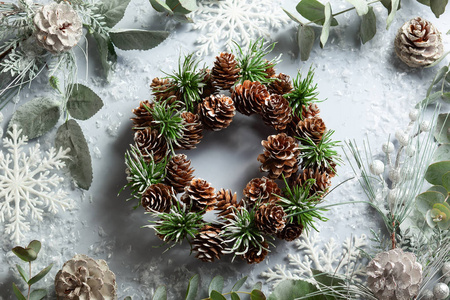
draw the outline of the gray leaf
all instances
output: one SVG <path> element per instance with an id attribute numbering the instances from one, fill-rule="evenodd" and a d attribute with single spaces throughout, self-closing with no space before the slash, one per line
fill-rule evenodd
<path id="1" fill-rule="evenodd" d="M 388 29 L 393 21 L 397 11 L 399 7 L 400 1 L 401 0 L 391 0 L 391 5 L 389 14 L 386 20 L 386 28 Z"/>
<path id="2" fill-rule="evenodd" d="M 153 48 L 157 46 L 167 38 L 170 32 L 164 31 L 153 31 L 133 29 L 134 30 L 122 30 L 110 31 L 110 35 L 111 39 L 115 46 L 123 50 L 148 50 Z"/>
<path id="3" fill-rule="evenodd" d="M 329 36 L 329 32 L 331 24 L 331 20 L 332 16 L 331 6 L 329 2 L 327 2 L 324 9 L 324 13 L 325 19 L 322 30 L 320 38 L 320 44 L 322 48 L 324 47 L 327 41 Z"/>
<path id="4" fill-rule="evenodd" d="M 172 11 L 168 5 L 167 7 L 167 4 L 161 0 L 149 0 L 152 6 L 156 11 L 161 12 L 166 12 L 172 14 Z"/>
<path id="5" fill-rule="evenodd" d="M 114 46 L 111 41 L 110 37 L 94 32 L 93 36 L 97 43 L 97 47 L 99 52 L 100 57 L 100 61 L 107 81 L 111 70 L 113 70 L 117 61 L 117 56 L 115 51 Z"/>
<path id="6" fill-rule="evenodd" d="M 10 131 L 12 129 L 12 125 L 16 124 L 18 129 L 22 129 L 22 134 L 27 136 L 31 139 L 41 136 L 54 127 L 60 118 L 60 103 L 52 99 L 46 98 L 35 98 L 18 108 L 14 113 L 8 126 Z"/>
<path id="7" fill-rule="evenodd" d="M 167 5 L 170 7 L 172 11 L 176 13 L 187 14 L 198 9 L 197 8 L 196 0 L 166 0 Z"/>
<path id="8" fill-rule="evenodd" d="M 361 19 L 360 35 L 362 43 L 364 44 L 369 41 L 375 36 L 376 32 L 376 16 L 373 10 L 373 7 L 369 7 L 367 13 L 361 17 L 362 21 Z"/>
<path id="9" fill-rule="evenodd" d="M 106 25 L 110 28 L 114 27 L 123 17 L 125 13 L 127 7 L 131 0 L 104 0 L 99 2 L 97 6 L 99 14 L 103 15 L 105 18 Z"/>
<path id="10" fill-rule="evenodd" d="M 86 120 L 92 117 L 96 113 L 103 107 L 103 102 L 99 96 L 93 91 L 88 87 L 81 84 L 73 84 L 71 88 L 72 88 L 72 92 L 68 99 L 67 106 L 68 111 L 71 116 L 76 119 L 82 120 Z"/>
<path id="11" fill-rule="evenodd" d="M 351 3 L 355 8 L 359 16 L 362 16 L 368 13 L 369 11 L 369 6 L 365 0 L 347 0 L 347 2 Z"/>
<path id="12" fill-rule="evenodd" d="M 296 7 L 297 10 L 302 16 L 318 25 L 323 25 L 325 20 L 324 9 L 325 8 L 323 4 L 316 0 L 301 0 Z M 331 23 L 332 27 L 338 25 L 337 19 L 333 18 Z"/>
<path id="13" fill-rule="evenodd" d="M 430 6 L 432 11 L 435 15 L 437 18 L 445 12 L 446 5 L 448 4 L 448 0 L 430 0 Z"/>
<path id="14" fill-rule="evenodd" d="M 68 154 L 69 158 L 65 161 L 73 178 L 79 187 L 86 190 L 90 188 L 93 179 L 92 164 L 88 146 L 85 138 L 80 127 L 76 121 L 71 119 L 59 127 L 56 135 L 55 142 L 56 148 L 60 148 L 65 149 L 70 148 L 70 152 Z"/>
<path id="15" fill-rule="evenodd" d="M 446 113 L 446 114 L 443 113 L 438 116 L 434 135 L 438 143 L 443 144 L 449 144 L 450 142 L 450 113 Z"/>
<path id="16" fill-rule="evenodd" d="M 300 51 L 300 56 L 302 61 L 304 61 L 308 60 L 314 43 L 315 38 L 315 34 L 313 28 L 309 26 L 304 25 L 300 25 L 298 31 L 298 43 Z"/>

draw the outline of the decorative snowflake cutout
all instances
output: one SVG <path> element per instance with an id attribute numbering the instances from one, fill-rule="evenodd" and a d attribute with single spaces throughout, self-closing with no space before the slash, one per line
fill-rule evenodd
<path id="1" fill-rule="evenodd" d="M 333 274 L 342 274 L 346 276 L 354 276 L 354 280 L 358 280 L 358 276 L 363 276 L 365 267 L 360 256 L 360 249 L 367 246 L 367 239 L 364 234 L 359 237 L 347 238 L 340 248 L 332 238 L 320 249 L 318 245 L 321 241 L 318 232 L 312 232 L 307 236 L 302 236 L 302 238 L 295 241 L 295 246 L 304 254 L 287 254 L 289 268 L 285 265 L 277 264 L 273 269 L 269 269 L 260 275 L 267 278 L 267 281 L 271 281 L 275 284 L 287 279 L 291 279 L 295 280 L 300 279 L 313 282 L 313 274 L 311 269 L 315 269 L 321 271 Z"/>
<path id="2" fill-rule="evenodd" d="M 22 147 L 27 145 L 28 138 L 21 135 L 22 130 L 18 130 L 16 125 L 13 125 L 12 131 L 6 132 L 11 138 L 5 137 L 3 140 L 3 147 L 10 152 L 5 155 L 3 151 L 0 151 L 0 222 L 6 222 L 5 229 L 5 233 L 10 235 L 10 239 L 16 243 L 20 243 L 20 239 L 24 238 L 24 232 L 30 231 L 30 224 L 25 218 L 31 215 L 31 219 L 42 221 L 44 211 L 43 208 L 47 208 L 52 213 L 56 213 L 59 207 L 63 210 L 72 207 L 72 200 L 66 199 L 67 193 L 60 189 L 56 189 L 64 179 L 55 174 L 50 175 L 50 171 L 54 169 L 59 169 L 66 166 L 62 159 L 68 158 L 67 153 L 70 149 L 57 151 L 53 147 L 47 151 L 44 156 L 41 153 L 39 143 L 29 149 L 28 156 L 25 152 Z"/>
<path id="3" fill-rule="evenodd" d="M 195 42 L 200 45 L 197 54 L 201 56 L 210 53 L 216 53 L 220 51 L 224 45 L 227 51 L 230 51 L 233 40 L 243 48 L 247 48 L 250 42 L 262 37 L 270 41 L 270 29 L 279 29 L 288 22 L 288 18 L 282 10 L 278 0 L 262 0 L 258 1 L 248 0 L 205 0 L 198 3 L 198 8 L 193 14 L 194 23 L 193 28 L 198 30 L 207 32 L 200 36 Z"/>

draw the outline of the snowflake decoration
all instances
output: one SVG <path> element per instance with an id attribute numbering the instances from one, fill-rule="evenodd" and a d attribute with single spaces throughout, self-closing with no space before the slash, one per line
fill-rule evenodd
<path id="1" fill-rule="evenodd" d="M 250 42 L 262 37 L 270 41 L 270 29 L 279 29 L 288 22 L 287 16 L 283 13 L 278 0 L 262 0 L 258 1 L 248 0 L 206 0 L 198 2 L 198 8 L 193 14 L 194 23 L 193 28 L 197 30 L 203 30 L 207 32 L 204 35 L 199 37 L 195 42 L 200 45 L 197 54 L 201 56 L 210 53 L 218 53 L 224 44 L 227 51 L 230 51 L 233 41 L 237 43 L 243 48 L 247 48 Z"/>
<path id="2" fill-rule="evenodd" d="M 35 146 L 30 148 L 27 156 L 22 147 L 26 145 L 28 140 L 27 136 L 21 135 L 22 129 L 18 130 L 16 125 L 13 125 L 12 131 L 6 132 L 11 138 L 5 137 L 3 140 L 3 148 L 8 148 L 8 152 L 5 156 L 4 151 L 0 151 L 0 222 L 6 222 L 5 229 L 5 233 L 10 235 L 10 239 L 16 243 L 20 243 L 20 240 L 25 237 L 24 232 L 30 231 L 30 224 L 25 218 L 31 215 L 31 219 L 42 221 L 44 212 L 43 208 L 48 208 L 49 212 L 56 213 L 59 207 L 63 210 L 72 207 L 72 200 L 66 199 L 67 193 L 61 189 L 55 189 L 64 179 L 55 174 L 50 175 L 50 171 L 54 169 L 60 169 L 66 165 L 62 160 L 68 158 L 67 154 L 70 149 L 57 151 L 53 147 L 46 152 L 46 156 L 41 154 L 40 146 L 37 142 Z"/>
<path id="3" fill-rule="evenodd" d="M 332 238 L 323 246 L 323 249 L 319 249 L 320 238 L 318 232 L 311 232 L 307 237 L 303 236 L 294 242 L 299 251 L 303 251 L 304 255 L 288 253 L 287 258 L 289 262 L 289 269 L 284 265 L 277 264 L 273 269 L 269 269 L 260 275 L 267 278 L 267 281 L 271 281 L 275 284 L 287 279 L 291 279 L 296 280 L 300 279 L 313 282 L 313 274 L 312 269 L 333 274 L 342 274 L 346 276 L 354 276 L 354 280 L 360 280 L 358 277 L 365 275 L 365 265 L 360 256 L 360 249 L 367 246 L 367 239 L 364 234 L 359 237 L 347 238 L 340 248 Z"/>

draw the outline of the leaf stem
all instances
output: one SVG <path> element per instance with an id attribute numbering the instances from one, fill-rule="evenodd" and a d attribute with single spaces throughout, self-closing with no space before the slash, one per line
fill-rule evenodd
<path id="1" fill-rule="evenodd" d="M 30 298 L 31 289 L 31 285 L 27 282 L 28 287 L 28 291 L 27 300 L 31 299 Z M 29 276 L 30 280 L 32 278 L 31 265 L 31 260 L 29 263 Z"/>

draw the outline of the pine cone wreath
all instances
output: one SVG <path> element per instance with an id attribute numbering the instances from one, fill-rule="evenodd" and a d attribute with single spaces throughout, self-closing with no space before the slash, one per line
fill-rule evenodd
<path id="1" fill-rule="evenodd" d="M 140 151 L 145 160 L 152 160 L 157 163 L 161 161 L 165 158 L 168 151 L 167 143 L 157 130 L 148 127 L 146 128 L 135 132 L 134 140 L 137 147 Z"/>
<path id="2" fill-rule="evenodd" d="M 154 104 L 149 102 L 148 100 L 144 100 L 146 101 L 141 101 L 139 107 L 136 108 L 132 110 L 132 113 L 136 116 L 132 118 L 131 119 L 133 123 L 133 129 L 141 129 L 152 126 L 153 124 L 153 119 L 152 115 L 149 111 L 148 109 L 154 108 Z"/>
<path id="3" fill-rule="evenodd" d="M 394 43 L 395 45 L 395 52 L 400 59 L 410 67 L 423 67 L 431 64 L 440 58 L 443 54 L 443 46 L 441 34 L 430 22 L 419 17 L 417 17 L 407 22 L 399 29 Z"/>
<path id="4" fill-rule="evenodd" d="M 305 138 L 309 138 L 317 144 L 321 139 L 326 130 L 326 126 L 322 119 L 318 116 L 313 116 L 315 117 L 306 118 L 298 122 L 295 132 L 295 137 Z"/>
<path id="5" fill-rule="evenodd" d="M 269 234 L 273 234 L 282 230 L 285 226 L 286 220 L 286 214 L 281 206 L 274 203 L 269 203 L 261 205 L 256 211 L 255 216 L 255 222 L 259 230 L 265 233 Z"/>
<path id="6" fill-rule="evenodd" d="M 174 190 L 178 193 L 183 192 L 185 187 L 189 184 L 194 177 L 193 174 L 194 170 L 191 166 L 191 162 L 185 154 L 179 154 L 172 156 L 171 160 L 167 163 L 166 168 L 166 174 L 165 181 L 168 185 L 172 186 Z"/>
<path id="7" fill-rule="evenodd" d="M 186 150 L 195 149 L 197 144 L 200 143 L 203 136 L 203 125 L 200 120 L 200 116 L 198 114 L 194 114 L 190 112 L 184 112 L 180 115 L 183 119 L 182 123 L 183 125 L 183 134 L 181 139 L 177 140 L 177 148 Z"/>
<path id="8" fill-rule="evenodd" d="M 275 233 L 278 238 L 279 238 L 289 242 L 294 240 L 301 236 L 303 230 L 303 226 L 301 224 L 291 223 L 287 223 L 284 228 L 280 231 Z"/>
<path id="9" fill-rule="evenodd" d="M 296 173 L 298 169 L 298 158 L 300 151 L 296 142 L 295 139 L 283 133 L 269 136 L 267 141 L 263 139 L 262 144 L 265 149 L 264 153 L 259 155 L 257 159 L 262 163 L 260 170 L 263 172 L 268 172 L 268 177 L 274 179 L 278 178 L 282 175 L 287 178 Z"/>
<path id="10" fill-rule="evenodd" d="M 273 127 L 278 131 L 286 129 L 287 124 L 291 123 L 292 117 L 292 109 L 289 105 L 289 103 L 283 96 L 274 94 L 271 95 L 262 108 L 262 118 L 265 124 Z"/>
<path id="11" fill-rule="evenodd" d="M 224 241 L 220 235 L 221 229 L 218 225 L 207 225 L 202 228 L 192 241 L 192 251 L 197 253 L 196 257 L 204 262 L 212 262 L 216 259 L 220 259 L 221 254 L 222 255 L 225 248 Z"/>
<path id="12" fill-rule="evenodd" d="M 168 105 L 172 104 L 180 98 L 175 85 L 168 79 L 161 79 L 157 77 L 152 80 L 152 81 L 150 85 L 151 89 L 156 101 L 161 102 L 166 100 L 169 99 L 167 102 Z"/>
<path id="13" fill-rule="evenodd" d="M 318 195 L 322 195 L 326 193 L 331 185 L 331 178 L 329 174 L 325 172 L 322 172 L 318 169 L 310 169 L 308 168 L 303 170 L 303 172 L 296 178 L 292 182 L 291 186 L 303 186 L 305 182 L 309 179 L 314 179 L 315 183 L 311 187 L 310 194 L 308 195 L 313 196 L 314 194 Z"/>
<path id="14" fill-rule="evenodd" d="M 249 264 L 257 264 L 263 261 L 267 255 L 268 253 L 268 243 L 265 241 L 262 242 L 262 247 L 256 247 L 253 245 L 250 246 L 248 250 L 242 257 Z"/>
<path id="15" fill-rule="evenodd" d="M 292 91 L 293 87 L 289 76 L 285 74 L 281 73 L 279 73 L 279 74 L 275 76 L 275 80 L 271 83 L 268 86 L 268 91 L 272 94 L 283 95 L 288 93 Z"/>
<path id="16" fill-rule="evenodd" d="M 216 57 L 211 73 L 217 86 L 221 87 L 224 90 L 229 90 L 236 82 L 239 78 L 240 69 L 234 55 L 230 53 L 222 53 Z"/>
<path id="17" fill-rule="evenodd" d="M 141 203 L 143 207 L 146 211 L 153 212 L 169 212 L 171 207 L 177 200 L 174 193 L 172 187 L 166 185 L 161 183 L 157 183 L 159 184 L 154 184 L 150 185 L 142 195 L 141 199 Z"/>
<path id="18" fill-rule="evenodd" d="M 223 95 L 212 95 L 204 99 L 202 103 L 198 106 L 199 114 L 201 117 L 202 122 L 205 127 L 214 131 L 218 131 L 227 127 L 230 125 L 235 114 L 235 107 L 233 102 L 231 98 Z"/>
<path id="19" fill-rule="evenodd" d="M 205 71 L 206 74 L 202 82 L 204 85 L 204 86 L 202 90 L 202 94 L 200 95 L 201 99 L 208 97 L 217 93 L 217 88 L 214 82 L 214 79 L 211 73 L 211 70 L 207 69 Z"/>
<path id="20" fill-rule="evenodd" d="M 253 82 L 246 80 L 241 84 L 236 85 L 236 86 L 232 92 L 232 98 L 235 104 L 236 110 L 241 113 L 245 115 L 250 115 L 254 113 L 261 113 L 261 108 L 265 102 L 270 96 L 269 92 L 265 86 L 258 82 Z"/>
<path id="21" fill-rule="evenodd" d="M 275 181 L 271 179 L 264 176 L 265 177 L 259 178 L 254 178 L 248 183 L 243 191 L 245 198 L 244 200 L 249 207 L 253 207 L 254 204 L 259 201 L 260 204 L 269 202 L 276 201 L 277 197 L 273 194 L 279 195 L 281 194 L 281 190 Z"/>
<path id="22" fill-rule="evenodd" d="M 236 209 L 242 206 L 237 201 L 237 197 L 236 193 L 233 194 L 231 190 L 226 190 L 222 188 L 218 193 L 217 191 L 217 198 L 216 207 L 215 209 L 219 211 L 218 216 L 227 219 L 233 218 L 232 214 L 234 213 L 235 209 Z"/>
<path id="23" fill-rule="evenodd" d="M 203 211 L 204 212 L 214 209 L 214 205 L 216 204 L 217 200 L 215 190 L 208 182 L 202 179 L 197 178 L 190 181 L 189 185 L 185 187 L 185 194 L 181 197 L 181 201 L 185 203 L 190 211 L 197 212 Z"/>

